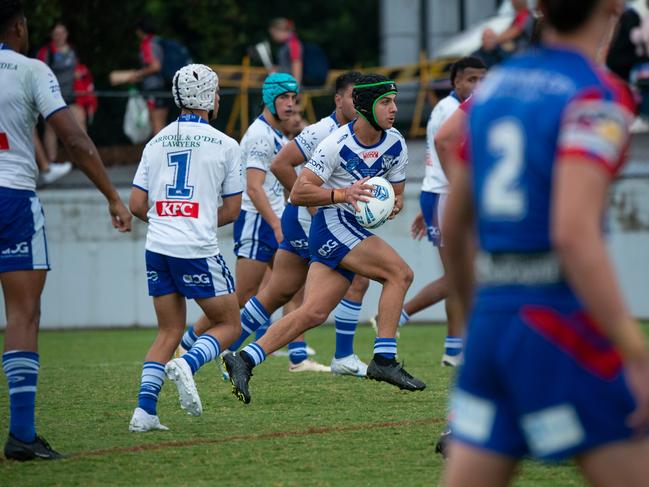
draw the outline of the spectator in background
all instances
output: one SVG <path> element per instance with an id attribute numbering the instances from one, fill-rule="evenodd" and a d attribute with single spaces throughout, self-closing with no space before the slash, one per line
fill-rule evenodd
<path id="1" fill-rule="evenodd" d="M 277 58 L 278 64 L 275 71 L 291 74 L 297 81 L 300 86 L 302 83 L 302 79 L 304 62 L 303 57 L 303 47 L 302 43 L 296 35 L 294 23 L 290 20 L 285 18 L 276 18 L 271 21 L 269 28 L 269 33 L 273 41 L 281 46 L 278 52 Z"/>
<path id="2" fill-rule="evenodd" d="M 147 101 L 153 136 L 165 127 L 168 115 L 168 105 L 166 96 L 157 96 L 151 92 L 168 92 L 172 87 L 167 85 L 162 74 L 163 52 L 159 39 L 156 35 L 155 28 L 151 20 L 146 17 L 138 22 L 135 32 L 140 41 L 139 55 L 142 68 L 133 72 L 130 82 L 139 83 Z"/>
<path id="3" fill-rule="evenodd" d="M 496 44 L 500 46 L 504 46 L 512 42 L 513 45 L 512 52 L 519 52 L 528 48 L 531 44 L 533 34 L 534 30 L 535 20 L 534 16 L 529 9 L 527 0 L 512 0 L 512 5 L 515 11 L 515 17 L 512 23 L 504 32 L 497 36 L 496 40 Z"/>
<path id="4" fill-rule="evenodd" d="M 619 20 L 617 28 L 609 48 L 606 60 L 607 67 L 621 78 L 628 82 L 630 81 L 630 76 L 633 66 L 637 64 L 639 57 L 636 51 L 636 47 L 631 39 L 631 32 L 640 25 L 641 21 L 640 15 L 634 8 L 627 6 L 624 11 Z"/>
<path id="5" fill-rule="evenodd" d="M 481 48 L 474 52 L 472 56 L 482 60 L 488 69 L 501 62 L 507 57 L 507 53 L 498 45 L 498 36 L 493 29 L 487 28 L 483 31 L 482 38 L 482 43 Z"/>
<path id="6" fill-rule="evenodd" d="M 59 20 L 54 25 L 51 32 L 51 41 L 39 49 L 37 58 L 47 64 L 53 71 L 60 85 L 62 97 L 70 109 L 75 119 L 84 131 L 86 131 L 86 118 L 85 111 L 76 101 L 74 85 L 75 81 L 75 71 L 79 63 L 77 54 L 69 42 L 69 32 L 65 23 Z M 46 122 L 43 137 L 44 157 L 37 158 L 39 163 L 40 176 L 39 181 L 47 185 L 65 175 L 73 168 L 71 162 L 54 163 L 57 157 L 58 147 L 58 141 L 55 133 L 51 126 Z"/>

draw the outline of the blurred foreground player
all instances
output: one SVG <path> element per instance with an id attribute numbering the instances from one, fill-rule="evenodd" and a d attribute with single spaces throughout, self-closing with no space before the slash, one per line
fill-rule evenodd
<path id="1" fill-rule="evenodd" d="M 649 354 L 644 336 L 622 298 L 601 231 L 609 185 L 624 161 L 635 104 L 624 84 L 596 66 L 594 60 L 612 16 L 620 14 L 623 4 L 618 0 L 544 0 L 539 3 L 547 24 L 543 45 L 489 75 L 473 97 L 465 156 L 468 162 L 451 175 L 452 190 L 447 208 L 445 234 L 452 256 L 449 277 L 470 316 L 464 363 L 451 402 L 453 431 L 444 486 L 497 486 L 510 484 L 518 462 L 527 455 L 546 460 L 574 458 L 587 481 L 594 485 L 646 485 L 649 474 Z M 474 293 L 472 278 L 473 218 L 475 218 L 479 246 Z"/>
<path id="2" fill-rule="evenodd" d="M 22 3 L 18 0 L 0 0 L 0 206 L 2 210 L 0 218 L 0 279 L 4 295 L 7 322 L 4 342 L 3 367 L 8 382 L 10 413 L 9 435 L 4 448 L 5 457 L 13 460 L 52 459 L 61 458 L 35 430 L 34 414 L 39 364 L 37 341 L 40 316 L 40 298 L 50 266 L 44 227 L 44 213 L 35 191 L 38 170 L 35 159 L 33 134 L 38 115 L 42 115 L 52 127 L 77 165 L 91 180 L 107 199 L 113 226 L 123 233 L 131 229 L 131 216 L 108 178 L 102 162 L 94 145 L 75 120 L 61 96 L 57 80 L 48 66 L 40 61 L 24 56 L 28 49 L 28 31 Z"/>
<path id="3" fill-rule="evenodd" d="M 212 127 L 208 120 L 218 112 L 218 79 L 216 73 L 205 65 L 193 64 L 181 68 L 174 77 L 172 91 L 175 103 L 182 110 L 178 120 L 167 126 L 146 145 L 134 180 L 130 203 L 132 213 L 148 224 L 146 244 L 146 264 L 149 293 L 152 297 L 158 321 L 158 334 L 147 354 L 143 367 L 138 403 L 129 426 L 129 431 L 138 432 L 167 428 L 161 424 L 157 415 L 157 400 L 166 375 L 177 385 L 181 407 L 194 417 L 202 414 L 202 406 L 192 377 L 199 368 L 216 357 L 238 337 L 241 329 L 234 281 L 219 249 L 216 228 L 233 222 L 239 214 L 243 189 L 239 146 L 234 140 Z M 186 299 L 195 299 L 212 326 L 202 334 L 182 357 L 167 362 L 181 341 L 186 317 Z"/>
<path id="4" fill-rule="evenodd" d="M 364 184 L 368 177 L 382 176 L 393 184 L 396 197 L 392 218 L 402 209 L 406 168 L 408 161 L 405 140 L 393 126 L 397 111 L 396 100 L 397 90 L 394 82 L 379 74 L 360 77 L 353 89 L 353 101 L 360 118 L 337 129 L 322 141 L 302 170 L 291 191 L 291 200 L 294 205 L 320 207 L 312 221 L 309 234 L 311 264 L 308 271 L 303 304 L 296 310 L 274 323 L 261 339 L 248 345 L 239 353 L 229 354 L 224 357 L 235 395 L 246 404 L 250 402 L 248 384 L 254 367 L 260 364 L 268 354 L 280 348 L 308 329 L 322 324 L 346 293 L 356 272 L 383 284 L 379 306 L 379 329 L 374 348 L 374 358 L 367 368 L 367 377 L 392 384 L 400 388 L 415 391 L 425 389 L 425 383 L 411 376 L 396 360 L 397 344 L 395 339 L 399 315 L 405 295 L 413 279 L 412 271 L 395 250 L 379 237 L 360 226 L 355 217 L 358 201 L 367 201 L 372 187 Z"/>

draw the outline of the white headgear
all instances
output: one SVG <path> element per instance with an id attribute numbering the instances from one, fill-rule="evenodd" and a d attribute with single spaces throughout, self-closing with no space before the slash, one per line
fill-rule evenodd
<path id="1" fill-rule="evenodd" d="M 174 76 L 172 90 L 174 100 L 176 105 L 180 108 L 190 108 L 209 111 L 214 109 L 214 104 L 215 92 L 218 85 L 218 75 L 210 68 L 201 64 L 190 64 L 178 70 Z"/>

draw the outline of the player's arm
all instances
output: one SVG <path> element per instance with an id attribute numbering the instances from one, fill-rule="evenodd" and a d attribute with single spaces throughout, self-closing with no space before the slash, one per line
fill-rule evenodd
<path id="1" fill-rule="evenodd" d="M 134 186 L 132 189 L 131 194 L 129 200 L 129 208 L 132 214 L 143 222 L 148 223 L 148 218 L 147 214 L 149 209 L 148 198 L 148 193 L 142 189 Z"/>
<path id="2" fill-rule="evenodd" d="M 109 178 L 103 163 L 93 142 L 76 122 L 69 109 L 62 109 L 51 115 L 47 120 L 54 130 L 57 136 L 62 142 L 71 158 L 79 169 L 81 169 L 105 197 L 108 203 L 113 226 L 121 232 L 130 231 L 132 217 L 121 200 L 115 188 Z"/>
<path id="3" fill-rule="evenodd" d="M 305 161 L 304 155 L 297 145 L 296 141 L 292 141 L 282 147 L 278 154 L 274 157 L 270 167 L 271 171 L 282 185 L 288 193 L 290 192 L 297 178 L 297 174 L 295 168 Z"/>
<path id="4" fill-rule="evenodd" d="M 218 209 L 218 228 L 233 222 L 238 218 L 241 209 L 242 193 L 235 194 L 223 197 L 223 204 Z"/>
<path id="5" fill-rule="evenodd" d="M 467 113 L 458 108 L 439 128 L 434 136 L 434 146 L 443 171 L 448 174 L 450 162 L 455 156 L 464 133 L 467 117 Z"/>
<path id="6" fill-rule="evenodd" d="M 462 315 L 460 319 L 464 323 L 471 306 L 474 282 L 474 270 L 473 266 L 475 249 L 473 226 L 474 215 L 471 203 L 471 187 L 468 167 L 455 156 L 449 165 L 449 180 L 454 189 L 449 194 L 446 204 L 442 232 L 444 236 L 444 244 L 448 257 L 449 264 L 445 271 L 449 284 L 449 293 L 458 296 Z"/>
<path id="7" fill-rule="evenodd" d="M 397 183 L 391 183 L 395 194 L 395 202 L 394 207 L 390 216 L 389 219 L 395 218 L 398 213 L 403 209 L 404 201 L 405 181 Z"/>
<path id="8" fill-rule="evenodd" d="M 357 181 L 352 185 L 346 188 L 336 189 L 330 189 L 322 188 L 324 181 L 309 168 L 304 168 L 301 172 L 291 192 L 290 197 L 292 203 L 299 206 L 325 206 L 338 203 L 347 203 L 351 204 L 358 210 L 357 201 L 368 201 L 368 198 L 372 196 L 372 186 L 364 184 L 369 178 L 367 177 Z"/>
<path id="9" fill-rule="evenodd" d="M 624 301 L 602 233 L 601 222 L 605 209 L 611 177 L 617 163 L 626 149 L 628 128 L 632 115 L 620 107 L 603 100 L 598 108 L 596 100 L 588 99 L 580 104 L 578 100 L 567 107 L 560 135 L 554 178 L 551 212 L 551 235 L 553 246 L 558 255 L 567 279 L 602 332 L 612 340 L 625 362 L 628 382 L 639 407 L 630 419 L 633 426 L 646 428 L 649 424 L 649 353 L 643 333 Z"/>
<path id="10" fill-rule="evenodd" d="M 281 226 L 281 222 L 273 210 L 265 191 L 263 187 L 266 177 L 266 171 L 258 168 L 248 168 L 246 171 L 246 183 L 247 193 L 257 210 L 265 221 L 270 225 L 274 232 L 278 242 L 282 240 Z"/>

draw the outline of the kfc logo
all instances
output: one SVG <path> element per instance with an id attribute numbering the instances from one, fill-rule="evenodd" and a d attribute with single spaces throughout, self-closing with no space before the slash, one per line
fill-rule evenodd
<path id="1" fill-rule="evenodd" d="M 199 204 L 195 202 L 175 201 L 156 201 L 156 209 L 158 216 L 165 217 L 179 217 L 198 218 L 199 212 Z"/>

